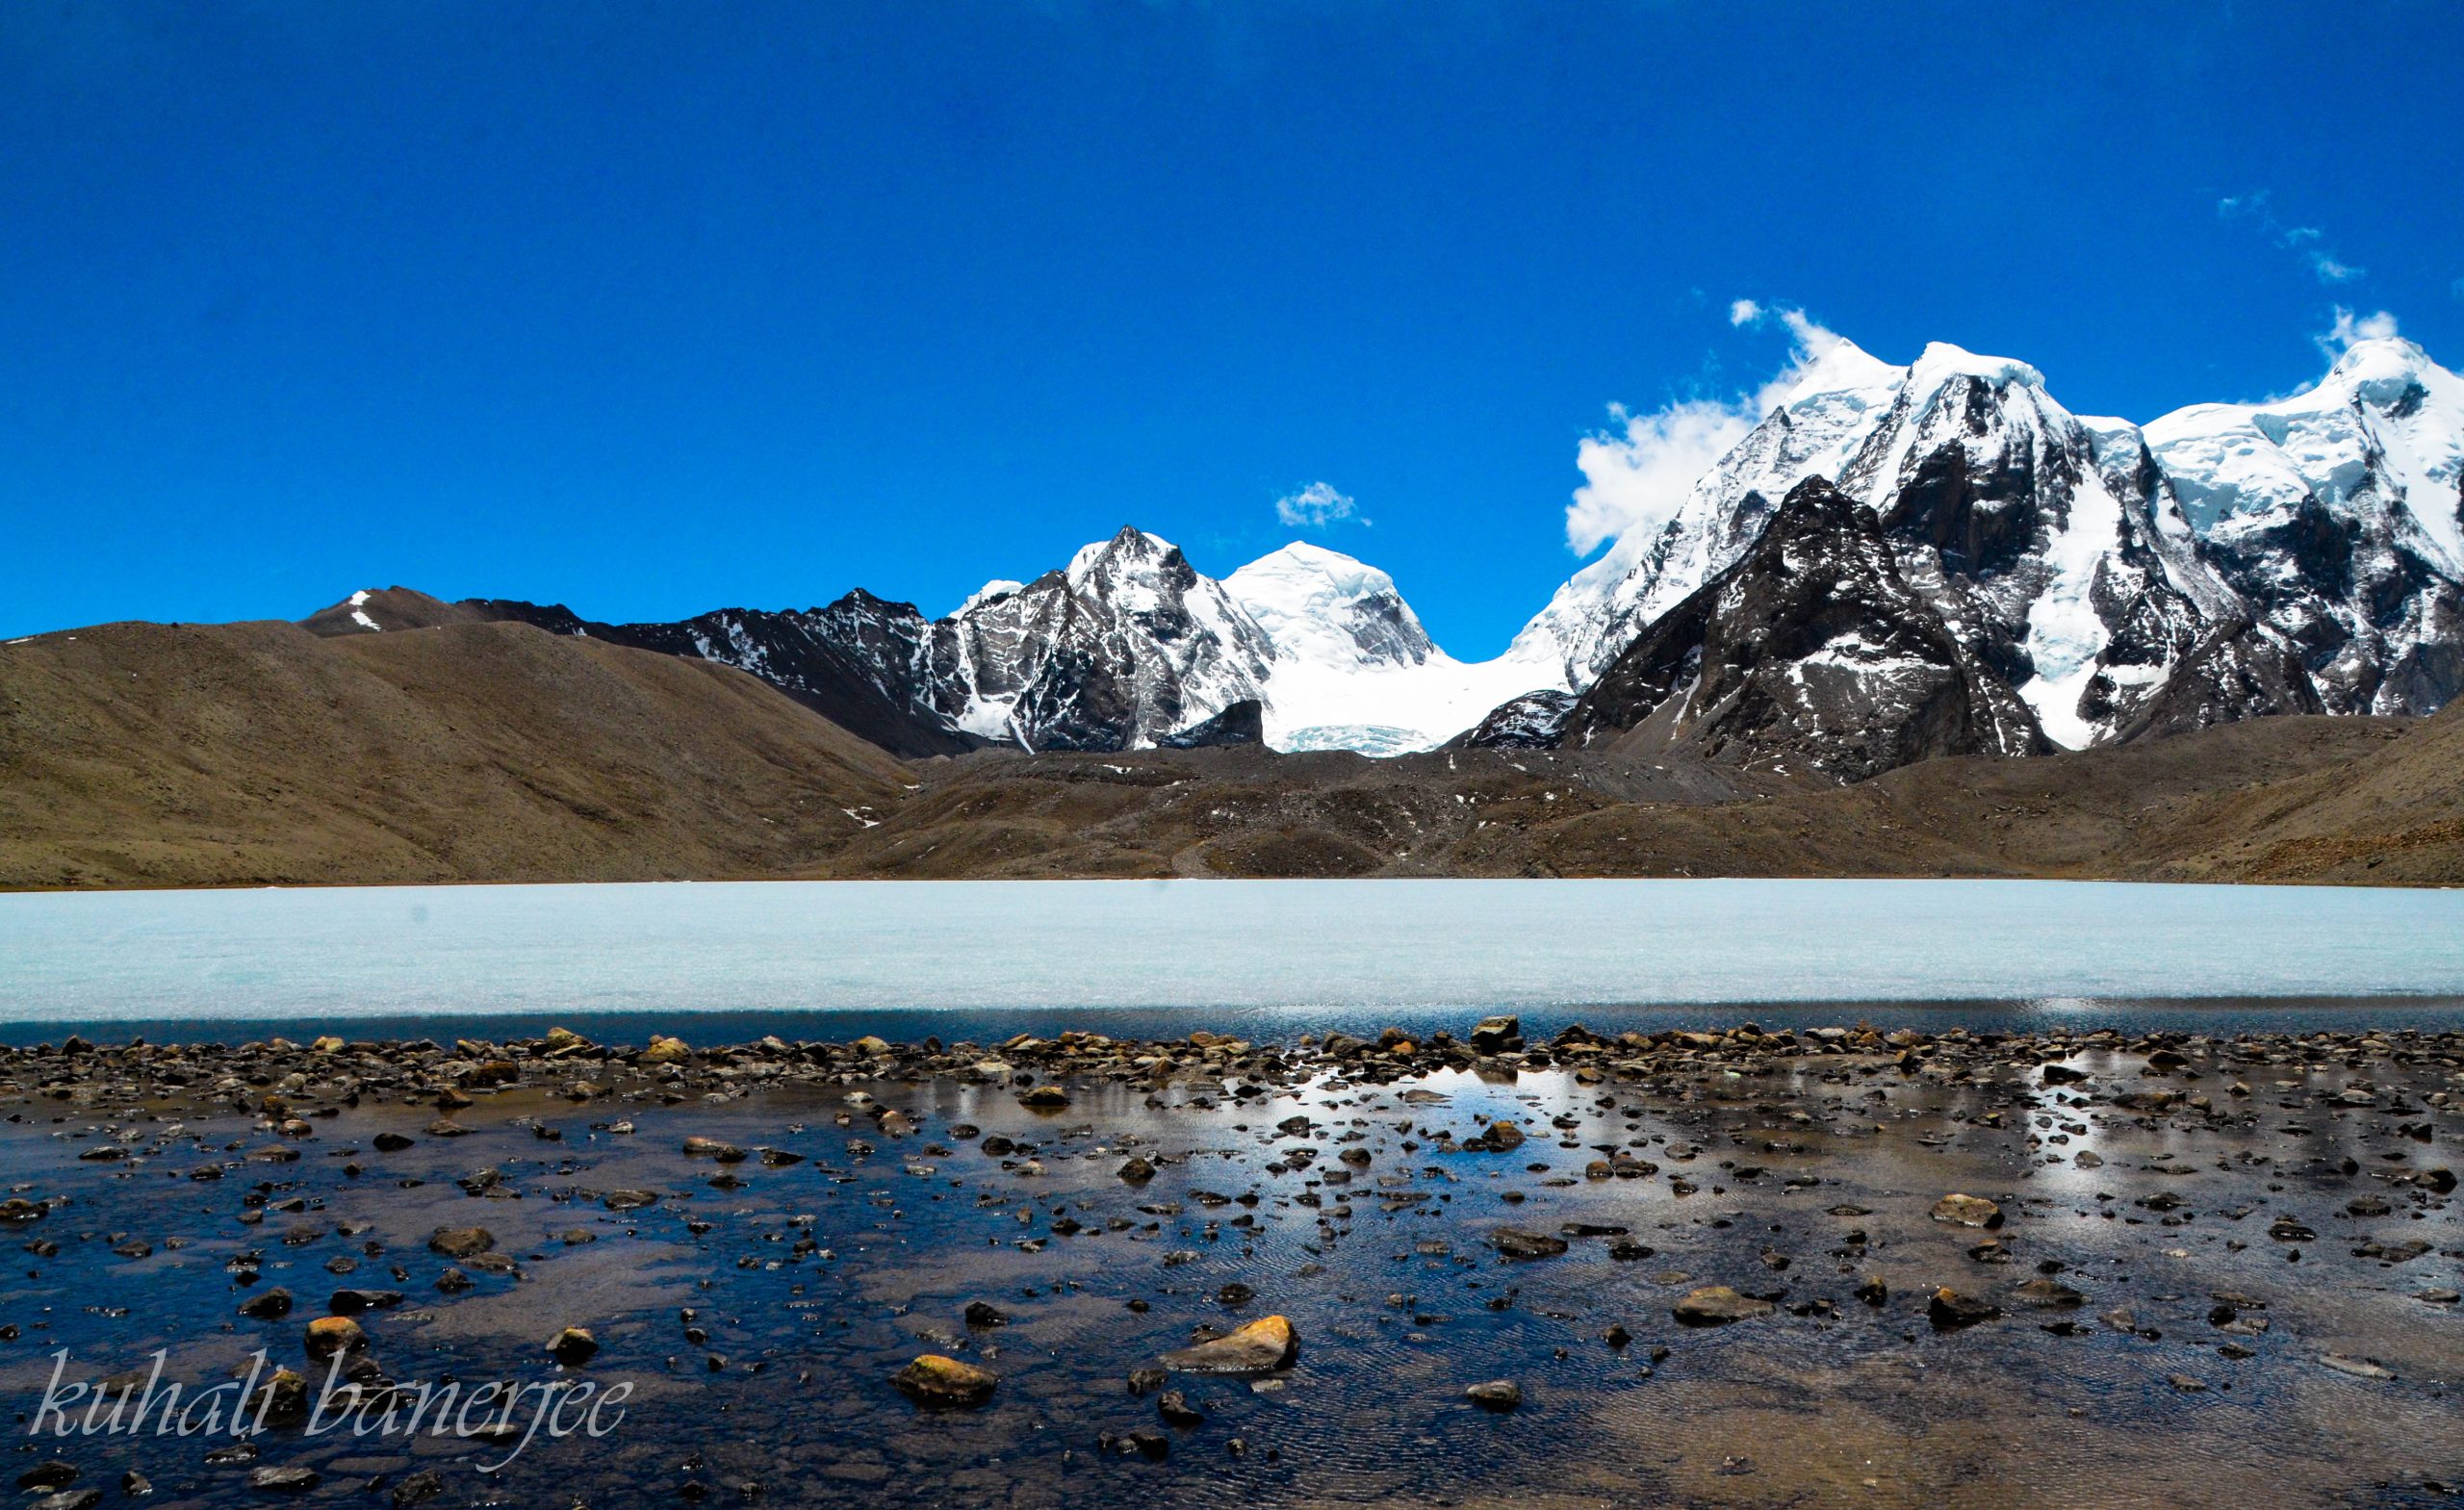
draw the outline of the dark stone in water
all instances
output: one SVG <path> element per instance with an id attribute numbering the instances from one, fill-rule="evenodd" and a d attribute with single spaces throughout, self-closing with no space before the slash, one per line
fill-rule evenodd
<path id="1" fill-rule="evenodd" d="M 1562 1255 L 1568 1251 L 1569 1245 L 1565 1240 L 1552 1235 L 1512 1227 L 1503 1227 L 1494 1231 L 1490 1238 L 1491 1245 L 1507 1258 L 1527 1260 Z"/>

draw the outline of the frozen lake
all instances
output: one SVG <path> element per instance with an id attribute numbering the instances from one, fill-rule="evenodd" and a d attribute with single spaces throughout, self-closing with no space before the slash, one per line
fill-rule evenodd
<path id="1" fill-rule="evenodd" d="M 0 1020 L 20 1030 L 59 1023 L 465 1018 L 537 1014 L 814 1011 L 979 1012 L 1116 1009 L 1260 1013 L 1810 1003 L 2029 1002 L 2037 1005 L 2223 998 L 2464 997 L 2464 891 L 1951 881 L 1694 881 L 789 883 L 404 887 L 0 895 Z"/>

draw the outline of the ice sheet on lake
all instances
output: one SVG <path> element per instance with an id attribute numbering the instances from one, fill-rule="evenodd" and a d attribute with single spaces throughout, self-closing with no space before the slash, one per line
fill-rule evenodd
<path id="1" fill-rule="evenodd" d="M 644 883 L 0 895 L 0 1020 L 17 1022 L 620 1011 L 1077 1008 L 1539 1008 L 1574 1005 L 2464 994 L 2464 891 L 1986 881 L 1513 881 Z"/>

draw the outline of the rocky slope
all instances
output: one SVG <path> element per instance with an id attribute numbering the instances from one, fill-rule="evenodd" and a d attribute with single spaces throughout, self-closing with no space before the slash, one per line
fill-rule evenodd
<path id="1" fill-rule="evenodd" d="M 1717 765 L 1681 752 L 1654 759 L 1629 752 L 1463 750 L 1370 761 L 1351 755 L 1218 751 L 1033 757 L 990 754 L 918 770 L 925 787 L 813 873 L 907 877 L 1193 876 L 1946 876 L 2464 884 L 2464 720 L 2451 713 L 2435 721 L 2289 716 L 2247 721 L 2169 738 L 2018 760 L 1978 755 L 1927 759 L 1852 785 Z"/>
<path id="2" fill-rule="evenodd" d="M 1658 617 L 1604 671 L 1567 713 L 1557 742 L 1574 748 L 1604 743 L 1634 752 L 1689 749 L 1715 762 L 1812 770 L 1851 781 L 1921 759 L 1949 755 L 2026 755 L 2050 749 L 2029 706 L 1927 598 L 1909 584 L 1879 517 L 1817 476 L 1796 485 L 1744 555 Z"/>
<path id="3" fill-rule="evenodd" d="M 822 608 L 782 611 L 724 609 L 677 623 L 608 624 L 583 620 L 563 605 L 501 600 L 473 600 L 450 606 L 482 622 L 519 622 L 552 632 L 731 666 L 755 676 L 840 727 L 901 757 L 962 753 L 984 743 L 935 708 L 931 627 L 911 604 L 886 601 L 859 589 Z M 313 628 L 324 614 L 304 622 Z M 353 632 L 338 624 L 331 632 Z"/>

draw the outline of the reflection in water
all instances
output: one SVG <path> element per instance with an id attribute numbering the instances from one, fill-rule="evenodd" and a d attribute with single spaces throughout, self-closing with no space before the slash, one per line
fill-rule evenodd
<path id="1" fill-rule="evenodd" d="M 296 1163 L 265 1162 L 254 1118 L 202 1106 L 112 1123 L 21 1101 L 0 1149 L 10 1189 L 61 1197 L 6 1297 L 0 1389 L 26 1410 L 61 1346 L 97 1374 L 142 1364 L 156 1345 L 202 1380 L 265 1344 L 286 1360 L 336 1287 L 401 1290 L 404 1300 L 362 1315 L 377 1361 L 396 1379 L 537 1373 L 558 1327 L 587 1325 L 602 1344 L 589 1375 L 640 1383 L 627 1427 L 607 1443 L 540 1443 L 491 1481 L 477 1445 L 386 1446 L 274 1435 L 262 1460 L 321 1470 L 324 1495 L 434 1467 L 449 1504 L 666 1503 L 1111 1505 L 2237 1505 L 2426 1500 L 2456 1468 L 2457 1269 L 2453 1205 L 2399 1175 L 2452 1158 L 2450 1061 L 2207 1065 L 2160 1084 L 2244 1110 L 2195 1121 L 2115 1105 L 2152 1084 L 2132 1056 L 2081 1054 L 2084 1085 L 2038 1088 L 2032 1062 L 1908 1074 L 1878 1054 L 1690 1066 L 1641 1085 L 1565 1072 L 1438 1073 L 1379 1087 L 1322 1079 L 1289 1090 L 1080 1084 L 1059 1113 L 1031 1112 L 1007 1086 L 942 1081 L 810 1088 L 573 1105 L 534 1089 L 484 1097 L 440 1138 L 428 1108 L 366 1105 L 319 1119 Z M 1284 1314 L 1303 1339 L 1296 1367 L 1264 1378 L 1174 1376 L 1195 1422 L 1168 1423 L 1129 1375 L 1194 1334 Z M 165 1504 L 256 1504 L 244 1466 L 208 1466 L 195 1443 L 70 1444 L 90 1484 L 141 1468 Z M 887 1379 L 918 1352 L 948 1353 L 1000 1375 L 982 1410 L 920 1412 Z M 442 1293 L 433 1229 L 483 1224 L 520 1269 Z M 1776 1299 L 1772 1315 L 1724 1327 L 1677 1325 L 1674 1300 L 1706 1284 Z M 1939 1285 L 1988 1299 L 2004 1314 L 1961 1331 L 1928 1325 L 1926 1297 Z M 1999 1228 L 1953 1227 L 1927 1215 L 1947 1190 L 1996 1202 Z M 1502 1225 L 1566 1237 L 1563 1256 L 1509 1261 L 1491 1241 Z M 686 1157 L 685 1136 L 803 1156 L 786 1165 Z M 1520 1410 L 1480 1411 L 1463 1387 L 1503 1377 L 1523 1387 Z M 239 1303 L 276 1285 L 299 1297 L 287 1319 L 241 1318 Z M 1505 1153 L 1462 1146 L 1501 1119 L 1527 1137 Z M 2075 1307 L 2022 1300 L 2038 1279 L 2077 1292 Z M 2323 1356 L 2374 1360 L 2392 1379 L 2336 1371 Z M 608 1191 L 654 1192 L 649 1208 L 611 1211 Z M 1142 1185 L 1116 1173 L 1134 1153 L 1158 1168 Z M 2428 1251 L 2389 1264 L 2388 1241 L 2419 1237 Z M 2269 1237 L 2280 1216 L 2319 1234 L 2297 1242 Z M 1150 1432 L 1166 1455 L 1105 1447 Z M 2400 1130 L 2437 1117 L 2430 1147 Z M 1621 1155 L 1630 1178 L 1587 1175 Z M 113 1141 L 135 1159 L 80 1159 Z"/>

